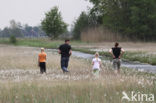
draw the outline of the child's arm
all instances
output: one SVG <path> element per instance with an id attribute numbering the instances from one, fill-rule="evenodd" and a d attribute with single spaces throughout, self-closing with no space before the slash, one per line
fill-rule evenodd
<path id="1" fill-rule="evenodd" d="M 102 68 L 102 62 L 100 60 L 99 64 L 100 62 L 100 68 Z"/>
<path id="2" fill-rule="evenodd" d="M 38 54 L 38 66 L 40 66 L 40 56 Z"/>
<path id="3" fill-rule="evenodd" d="M 92 61 L 92 65 L 94 65 L 94 61 Z"/>

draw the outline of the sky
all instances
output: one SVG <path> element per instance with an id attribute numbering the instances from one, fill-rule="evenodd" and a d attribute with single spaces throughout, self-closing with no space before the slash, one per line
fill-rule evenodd
<path id="1" fill-rule="evenodd" d="M 87 8 L 92 6 L 88 1 L 84 0 L 0 0 L 0 28 L 2 29 L 7 26 L 9 26 L 9 21 L 13 19 L 18 22 L 21 22 L 21 24 L 29 24 L 27 25 L 34 26 L 39 25 L 44 18 L 45 17 L 45 13 L 49 11 L 49 10 L 55 6 L 58 6 L 60 11 L 61 11 L 63 19 L 67 24 L 71 25 L 75 19 L 79 16 L 82 11 L 86 11 L 89 9 Z"/>

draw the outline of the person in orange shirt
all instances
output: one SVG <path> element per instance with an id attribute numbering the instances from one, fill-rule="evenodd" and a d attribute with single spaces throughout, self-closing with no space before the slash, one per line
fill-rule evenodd
<path id="1" fill-rule="evenodd" d="M 44 52 L 44 48 L 41 48 L 41 53 L 39 53 L 38 58 L 38 64 L 40 68 L 40 72 L 41 74 L 46 73 L 46 58 L 47 54 Z"/>

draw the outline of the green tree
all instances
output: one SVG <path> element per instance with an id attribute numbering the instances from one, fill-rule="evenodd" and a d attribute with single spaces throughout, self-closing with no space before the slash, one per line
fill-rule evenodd
<path id="1" fill-rule="evenodd" d="M 16 37 L 23 37 L 23 32 L 22 34 L 21 28 L 21 26 L 22 28 L 21 23 L 17 22 L 14 21 L 16 20 L 12 20 L 10 21 L 10 25 L 9 29 L 10 35 L 14 35 Z"/>
<path id="2" fill-rule="evenodd" d="M 91 9 L 92 13 L 96 14 L 98 22 L 98 23 L 108 27 L 114 31 L 120 32 L 123 35 L 127 35 L 130 37 L 143 40 L 156 40 L 156 33 L 155 35 L 156 29 L 156 1 L 154 0 L 88 0 L 94 4 L 93 8 Z"/>
<path id="3" fill-rule="evenodd" d="M 56 38 L 60 35 L 67 31 L 67 25 L 63 20 L 61 16 L 61 13 L 59 12 L 57 7 L 52 8 L 49 12 L 48 12 L 45 14 L 46 16 L 42 22 L 41 21 L 42 27 L 42 28 L 46 33 L 50 38 L 51 36 L 51 39 Z"/>
<path id="4" fill-rule="evenodd" d="M 10 31 L 8 27 L 6 27 L 1 31 L 2 33 L 2 37 L 9 37 L 10 35 Z"/>
<path id="5" fill-rule="evenodd" d="M 88 15 L 84 12 L 82 12 L 79 17 L 74 24 L 73 32 L 74 36 L 74 39 L 80 39 L 80 36 L 81 32 L 88 28 L 89 24 L 89 22 Z"/>

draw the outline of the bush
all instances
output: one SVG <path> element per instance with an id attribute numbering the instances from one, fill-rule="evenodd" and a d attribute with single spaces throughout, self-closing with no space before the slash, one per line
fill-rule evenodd
<path id="1" fill-rule="evenodd" d="M 10 43 L 15 44 L 16 44 L 17 40 L 15 36 L 13 35 L 11 35 L 10 38 Z"/>
<path id="2" fill-rule="evenodd" d="M 87 29 L 89 23 L 87 22 L 89 22 L 88 19 L 88 15 L 84 12 L 82 12 L 79 17 L 74 24 L 73 33 L 75 34 L 73 36 L 75 37 L 73 38 L 79 40 L 80 38 L 81 32 L 85 30 L 86 29 Z"/>

